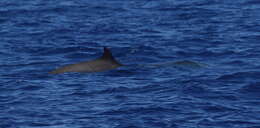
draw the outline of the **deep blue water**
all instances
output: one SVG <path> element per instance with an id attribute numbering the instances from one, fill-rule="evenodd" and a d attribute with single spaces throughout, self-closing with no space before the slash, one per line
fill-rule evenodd
<path id="1" fill-rule="evenodd" d="M 0 0 L 0 115 L 0 128 L 209 128 L 260 128 L 260 0 L 209 0 L 124 0 L 25 0 Z M 129 65 L 115 70 L 96 73 L 68 73 L 60 75 L 50 75 L 48 72 L 62 65 L 93 59 L 101 55 L 103 46 L 109 47 L 115 56 L 121 63 Z M 180 68 L 165 63 L 169 63 L 184 60 L 194 61 L 205 65 L 199 68 L 195 68 L 186 64 Z M 155 63 L 161 65 L 152 68 L 146 65 Z"/>

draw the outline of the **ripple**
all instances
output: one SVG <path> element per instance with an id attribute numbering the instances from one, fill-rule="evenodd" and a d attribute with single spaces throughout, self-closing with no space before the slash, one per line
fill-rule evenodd
<path id="1" fill-rule="evenodd" d="M 204 51 L 199 53 L 198 54 L 198 55 L 205 56 L 211 56 L 214 57 L 212 56 L 217 57 L 223 56 L 237 54 L 233 51 L 223 51 L 219 52 L 209 51 Z"/>
<path id="2" fill-rule="evenodd" d="M 27 86 L 26 86 L 22 88 L 21 89 L 25 91 L 35 91 L 43 89 L 45 87 L 41 86 L 29 85 Z"/>
<path id="3" fill-rule="evenodd" d="M 132 108 L 126 109 L 128 108 L 124 108 L 116 110 L 109 111 L 101 113 L 99 114 L 102 115 L 119 115 L 123 113 L 126 114 L 149 114 L 147 113 L 151 114 L 159 112 L 158 111 L 167 113 L 168 112 L 175 112 L 176 110 L 172 108 L 173 109 L 169 108 L 156 107 L 148 106 L 150 107 L 146 106 L 148 107 L 137 107 L 130 109 Z"/>
<path id="4" fill-rule="evenodd" d="M 252 83 L 244 86 L 239 90 L 242 95 L 251 97 L 255 99 L 260 98 L 260 92 L 259 94 L 260 90 L 260 85 L 259 87 L 260 83 L 260 82 L 254 82 L 256 83 Z"/>
<path id="5" fill-rule="evenodd" d="M 209 105 L 211 106 L 207 106 L 203 107 L 204 110 L 208 112 L 215 113 L 220 113 L 218 112 L 222 113 L 230 111 L 238 111 L 238 109 L 233 108 L 225 106 L 226 105 Z"/>
<path id="6" fill-rule="evenodd" d="M 79 54 L 83 55 L 83 53 L 78 53 L 76 52 L 83 51 L 87 51 L 91 52 L 95 50 L 96 49 L 86 47 L 76 46 L 71 46 L 73 47 L 68 47 L 54 48 L 56 49 L 52 48 L 48 49 L 47 51 L 47 49 L 40 51 L 42 50 L 37 50 L 36 54 L 37 53 L 39 55 L 52 55 L 65 54 L 70 53 L 75 54 Z"/>
<path id="7" fill-rule="evenodd" d="M 159 92 L 157 93 L 161 92 L 167 88 L 168 87 L 164 87 L 159 85 L 146 85 L 148 86 L 134 87 L 124 87 L 110 88 L 103 90 L 95 92 L 92 93 L 105 94 L 115 94 L 119 93 L 121 94 L 125 93 L 126 94 L 141 93 L 152 93 Z M 171 90 L 166 90 L 169 91 Z"/>
<path id="8" fill-rule="evenodd" d="M 258 76 L 260 75 L 260 72 L 252 71 L 248 72 L 236 72 L 231 74 L 225 75 L 223 75 L 217 78 L 216 80 L 229 80 L 242 81 L 240 80 L 246 81 L 244 80 L 248 81 L 252 80 L 254 81 L 257 77 Z"/>

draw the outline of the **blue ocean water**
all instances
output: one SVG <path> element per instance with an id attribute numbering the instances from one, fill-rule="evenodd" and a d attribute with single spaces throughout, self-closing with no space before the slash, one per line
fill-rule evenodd
<path id="1" fill-rule="evenodd" d="M 209 1 L 203 0 L 130 0 L 126 1 L 118 0 L 35 0 L 0 0 L 0 7 L 0 111 L 0 128 L 206 128 L 210 127 L 217 128 L 260 128 L 260 24 L 260 0 L 213 0 Z M 114 57 L 127 66 L 110 71 L 95 73 L 69 73 L 58 75 L 51 75 L 47 73 L 60 66 L 96 58 L 100 56 L 104 46 L 109 47 L 113 53 Z M 197 62 L 205 65 L 199 68 L 186 65 L 179 68 L 168 63 L 185 60 Z M 147 65 L 156 63 L 160 65 L 152 68 Z"/>

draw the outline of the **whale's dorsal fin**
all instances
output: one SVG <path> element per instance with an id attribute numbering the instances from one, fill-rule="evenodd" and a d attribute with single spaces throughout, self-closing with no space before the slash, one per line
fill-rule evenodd
<path id="1" fill-rule="evenodd" d="M 102 57 L 100 58 L 105 59 L 110 59 L 114 60 L 114 57 L 113 57 L 111 52 L 110 51 L 107 47 L 104 47 L 104 51 Z"/>
<path id="2" fill-rule="evenodd" d="M 104 47 L 104 51 L 102 57 L 100 58 L 106 60 L 111 61 L 116 64 L 122 66 L 124 66 L 116 60 L 113 56 L 109 49 L 106 47 Z"/>

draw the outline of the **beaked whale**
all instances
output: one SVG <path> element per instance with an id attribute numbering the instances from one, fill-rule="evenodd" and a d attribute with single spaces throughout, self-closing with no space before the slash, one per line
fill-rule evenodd
<path id="1" fill-rule="evenodd" d="M 112 55 L 112 54 L 108 48 L 104 47 L 104 52 L 102 56 L 96 59 L 88 61 L 81 62 L 79 63 L 66 65 L 50 72 L 48 73 L 53 74 L 59 74 L 69 72 L 76 72 L 87 73 L 100 72 L 109 70 L 117 68 L 123 66 L 130 66 L 132 65 L 124 65 L 118 62 Z M 192 61 L 186 60 L 182 60 L 184 61 L 175 61 L 159 63 L 145 64 L 141 64 L 133 65 L 131 66 L 135 66 L 143 68 L 143 67 L 150 68 L 166 67 L 171 66 L 177 68 L 179 67 L 194 68 L 208 67 L 208 65 L 207 64 L 199 63 Z"/>
<path id="2" fill-rule="evenodd" d="M 108 48 L 104 47 L 104 52 L 102 56 L 96 59 L 88 61 L 86 61 L 74 64 L 66 65 L 50 72 L 48 73 L 53 74 L 57 74 L 69 72 L 83 72 L 87 73 L 94 72 L 99 72 L 114 69 L 119 67 L 123 65 L 113 58 L 112 54 Z"/>

